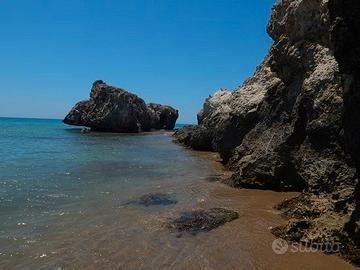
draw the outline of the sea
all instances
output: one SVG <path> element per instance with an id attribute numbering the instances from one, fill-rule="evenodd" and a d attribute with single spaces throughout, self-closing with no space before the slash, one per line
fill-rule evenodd
<path id="1" fill-rule="evenodd" d="M 287 253 L 279 256 L 271 249 L 275 238 L 270 232 L 271 227 L 287 223 L 272 207 L 277 203 L 296 194 L 234 189 L 219 181 L 229 174 L 221 164 L 217 153 L 195 152 L 174 143 L 172 133 L 163 131 L 138 134 L 82 133 L 81 128 L 64 125 L 60 120 L 38 119 L 0 118 L 0 269 L 130 269 L 222 269 L 354 269 L 349 264 L 334 256 L 329 256 L 319 253 Z M 212 231 L 196 234 L 179 234 L 170 230 L 166 225 L 187 211 L 209 209 L 215 207 L 223 207 L 239 212 L 239 218 Z M 159 195 L 167 196 L 173 203 L 152 205 L 142 204 L 141 198 Z"/>

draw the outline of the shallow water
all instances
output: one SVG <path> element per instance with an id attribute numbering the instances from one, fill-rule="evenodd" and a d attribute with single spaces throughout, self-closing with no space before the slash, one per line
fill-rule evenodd
<path id="1" fill-rule="evenodd" d="M 286 222 L 271 208 L 275 204 L 296 194 L 232 189 L 215 180 L 224 173 L 214 154 L 192 152 L 173 143 L 168 133 L 156 133 L 136 135 L 125 135 L 96 133 L 82 134 L 79 129 L 68 127 L 56 120 L 10 119 L 0 119 L 0 269 L 239 269 L 354 269 L 336 256 L 329 256 L 318 253 L 294 253 L 288 252 L 283 255 L 276 255 L 270 246 L 274 239 L 269 228 Z M 213 207 L 223 207 L 235 210 L 240 214 L 238 219 L 210 232 L 179 237 L 164 226 L 167 221 L 180 216 L 182 212 L 194 209 L 207 209 Z M 129 203 L 149 193 L 164 193 L 176 200 L 176 204 L 148 206 Z"/>

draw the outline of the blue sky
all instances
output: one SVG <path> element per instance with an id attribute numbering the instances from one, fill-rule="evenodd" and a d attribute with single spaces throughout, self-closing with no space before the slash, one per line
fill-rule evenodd
<path id="1" fill-rule="evenodd" d="M 55 118 L 63 118 L 67 112 L 78 100 L 87 100 L 92 82 L 100 78 L 109 84 L 127 89 L 137 94 L 147 102 L 154 102 L 172 105 L 180 111 L 179 123 L 192 123 L 196 121 L 196 114 L 200 109 L 205 98 L 219 88 L 233 89 L 254 72 L 256 66 L 260 63 L 272 41 L 266 33 L 266 26 L 274 0 L 124 0 L 118 1 L 96 0 L 50 0 L 46 1 L 34 0 L 0 0 L 0 116 Z"/>

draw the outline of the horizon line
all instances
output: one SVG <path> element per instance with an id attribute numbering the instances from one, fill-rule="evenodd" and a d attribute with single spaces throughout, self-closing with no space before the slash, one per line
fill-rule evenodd
<path id="1" fill-rule="evenodd" d="M 57 120 L 62 121 L 62 119 L 58 118 L 50 118 L 34 117 L 30 117 L 14 116 L 0 116 L 0 120 L 2 117 L 2 119 L 6 118 L 7 119 L 26 119 L 43 120 Z M 175 124 L 182 125 L 196 125 L 196 123 L 177 123 Z"/>

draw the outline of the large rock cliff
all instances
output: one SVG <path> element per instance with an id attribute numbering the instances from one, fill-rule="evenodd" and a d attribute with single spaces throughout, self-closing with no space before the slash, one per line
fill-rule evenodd
<path id="1" fill-rule="evenodd" d="M 174 128 L 178 115 L 178 111 L 171 107 L 154 103 L 146 104 L 142 99 L 126 90 L 106 85 L 103 81 L 99 80 L 93 83 L 90 95 L 90 100 L 77 103 L 71 110 L 62 122 L 70 125 L 85 126 L 97 131 L 122 132 L 134 133 L 144 131 L 148 131 L 152 129 L 165 129 L 170 130 Z"/>
<path id="2" fill-rule="evenodd" d="M 360 146 L 360 78 L 359 74 L 360 60 L 360 0 L 280 0 L 275 4 L 267 30 L 274 42 L 263 62 L 257 69 L 253 76 L 232 92 L 221 91 L 208 98 L 198 116 L 198 126 L 180 130 L 175 135 L 178 141 L 199 150 L 218 150 L 227 166 L 235 172 L 229 182 L 234 186 L 252 188 L 303 191 L 304 195 L 280 206 L 293 219 L 288 225 L 273 231 L 278 235 L 293 240 L 306 242 L 315 241 L 321 242 L 340 241 L 344 244 L 342 252 L 354 262 L 359 264 L 360 230 L 360 187 L 356 188 L 358 177 Z"/>

